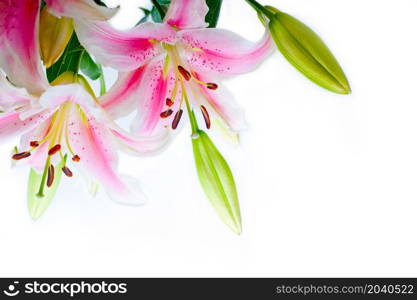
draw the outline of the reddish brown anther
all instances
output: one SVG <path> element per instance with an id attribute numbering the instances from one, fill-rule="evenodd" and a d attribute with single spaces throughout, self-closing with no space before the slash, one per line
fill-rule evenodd
<path id="1" fill-rule="evenodd" d="M 183 112 L 183 110 L 181 109 L 176 112 L 178 113 L 176 113 L 172 123 L 172 129 L 175 130 L 177 128 L 182 116 Z"/>
<path id="2" fill-rule="evenodd" d="M 166 98 L 166 105 L 170 107 L 174 104 L 174 103 L 171 98 Z"/>
<path id="3" fill-rule="evenodd" d="M 62 172 L 68 177 L 73 177 L 73 173 L 72 172 L 68 167 L 64 166 L 62 169 Z"/>
<path id="4" fill-rule="evenodd" d="M 172 115 L 173 111 L 172 109 L 169 109 L 165 111 L 160 114 L 160 117 L 164 119 L 167 118 Z"/>
<path id="5" fill-rule="evenodd" d="M 184 68 L 182 66 L 178 66 L 178 70 L 182 76 L 186 81 L 189 81 L 191 79 L 191 75 L 189 71 L 188 71 Z"/>
<path id="6" fill-rule="evenodd" d="M 62 145 L 58 144 L 49 149 L 48 154 L 50 156 L 54 155 L 55 154 L 61 150 L 61 146 Z"/>
<path id="7" fill-rule="evenodd" d="M 13 155 L 12 158 L 14 160 L 20 160 L 28 157 L 32 155 L 31 154 L 30 152 L 21 152 L 23 153 L 18 153 Z"/>
<path id="8" fill-rule="evenodd" d="M 31 141 L 30 144 L 31 147 L 35 148 L 39 146 L 39 142 L 37 141 Z"/>
<path id="9" fill-rule="evenodd" d="M 201 106 L 201 111 L 205 121 L 207 129 L 210 129 L 211 126 L 211 122 L 209 114 L 206 108 L 202 105 Z"/>
<path id="10" fill-rule="evenodd" d="M 53 165 L 51 164 L 48 169 L 47 183 L 47 187 L 51 187 L 54 181 L 55 175 L 55 169 Z"/>
<path id="11" fill-rule="evenodd" d="M 207 83 L 206 86 L 208 89 L 215 90 L 219 87 L 218 86 L 216 83 Z"/>
<path id="12" fill-rule="evenodd" d="M 72 158 L 72 161 L 77 162 L 81 161 L 80 160 L 80 157 L 78 155 L 74 155 Z"/>

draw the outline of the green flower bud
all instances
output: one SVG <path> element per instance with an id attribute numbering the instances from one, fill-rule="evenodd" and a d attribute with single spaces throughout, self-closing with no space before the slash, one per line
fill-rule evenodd
<path id="1" fill-rule="evenodd" d="M 266 6 L 265 8 L 273 14 L 268 25 L 272 36 L 279 50 L 290 63 L 304 75 L 312 81 L 322 87 L 336 93 L 343 94 L 349 94 L 351 91 L 348 81 L 341 67 L 329 49 L 315 32 L 295 18 L 272 7 Z"/>
<path id="2" fill-rule="evenodd" d="M 219 216 L 236 234 L 240 234 L 242 229 L 240 211 L 237 192 L 232 173 L 226 161 L 205 132 L 198 129 L 193 135 L 192 141 L 195 160 L 198 175 L 202 188 Z"/>

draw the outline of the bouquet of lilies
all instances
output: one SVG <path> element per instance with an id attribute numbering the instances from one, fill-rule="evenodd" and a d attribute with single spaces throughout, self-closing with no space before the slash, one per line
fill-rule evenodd
<path id="1" fill-rule="evenodd" d="M 222 8 L 222 0 L 152 0 L 152 9 L 143 9 L 145 15 L 134 28 L 124 31 L 115 30 L 107 21 L 119 11 L 97 0 L 0 0 L 0 141 L 20 136 L 20 144 L 15 147 L 11 156 L 12 160 L 29 165 L 28 206 L 31 217 L 37 219 L 45 212 L 55 195 L 62 178 L 82 174 L 103 188 L 112 199 L 124 203 L 142 203 L 144 196 L 136 179 L 120 174 L 118 168 L 118 151 L 139 156 L 154 154 L 166 149 L 178 132 L 189 122 L 190 133 L 197 173 L 203 190 L 220 218 L 237 234 L 241 234 L 242 226 L 237 190 L 231 169 L 206 132 L 216 128 L 222 128 L 235 135 L 246 126 L 243 111 L 221 83 L 222 78 L 253 71 L 274 51 L 279 50 L 290 63 L 314 83 L 335 93 L 350 94 L 349 84 L 340 66 L 323 41 L 307 26 L 293 17 L 273 7 L 263 5 L 254 0 L 235 1 L 234 5 L 250 5 L 254 10 L 254 16 L 265 26 L 265 32 L 257 42 L 251 42 L 228 30 L 215 28 Z M 107 91 L 102 66 L 111 67 L 119 72 L 117 80 Z M 129 129 L 121 128 L 115 121 L 134 112 L 135 116 Z M 95 92 L 90 86 L 91 80 L 100 80 L 100 91 Z"/>

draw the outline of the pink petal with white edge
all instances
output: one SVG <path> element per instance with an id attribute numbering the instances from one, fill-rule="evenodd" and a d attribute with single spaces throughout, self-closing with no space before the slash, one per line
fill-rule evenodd
<path id="1" fill-rule="evenodd" d="M 153 62 L 148 65 L 143 78 L 142 83 L 138 92 L 141 95 L 137 104 L 137 115 L 131 126 L 131 130 L 135 135 L 142 136 L 160 135 L 170 127 L 170 121 L 172 121 L 173 113 L 167 118 L 161 118 L 161 113 L 170 109 L 174 111 L 175 107 L 167 107 L 166 102 L 166 98 L 170 96 L 175 81 L 175 77 L 171 74 L 164 74 L 163 70 L 164 64 L 164 59 L 152 61 Z"/>
<path id="2" fill-rule="evenodd" d="M 58 17 L 65 16 L 63 17 L 78 18 L 85 18 L 91 20 L 101 21 L 105 21 L 113 17 L 118 11 L 120 7 L 114 8 L 110 8 L 98 5 L 92 0 L 45 0 L 46 4 L 47 2 L 49 12 L 50 12 Z"/>
<path id="3" fill-rule="evenodd" d="M 59 85 L 50 87 L 39 99 L 38 104 L 43 108 L 48 109 L 53 111 L 60 107 L 63 103 L 68 101 L 77 104 L 81 105 L 84 109 L 88 111 L 92 114 L 96 114 L 96 117 L 102 115 L 101 107 L 96 103 L 94 99 L 81 85 L 77 84 L 68 84 L 64 85 Z"/>
<path id="4" fill-rule="evenodd" d="M 131 71 L 138 68 L 147 62 L 148 60 L 161 54 L 163 50 L 157 41 L 162 41 L 171 43 L 175 41 L 176 34 L 175 30 L 166 24 L 154 23 L 148 22 L 126 31 L 118 31 L 105 22 L 86 22 L 77 20 L 74 24 L 80 42 L 96 59 L 102 65 L 111 67 L 119 71 Z"/>
<path id="5" fill-rule="evenodd" d="M 18 86 L 26 88 L 30 93 L 38 95 L 44 91 L 48 86 L 48 82 L 46 78 L 41 64 L 38 39 L 39 13 L 40 0 L 21 0 L 17 1 L 5 0 L 0 0 L 0 67 L 5 71 L 12 82 Z"/>
<path id="6" fill-rule="evenodd" d="M 26 90 L 22 88 L 17 88 L 10 83 L 3 74 L 0 73 L 0 111 L 7 112 L 14 109 L 25 105 L 29 103 L 34 98 L 28 94 Z"/>
<path id="7" fill-rule="evenodd" d="M 172 26 L 174 26 L 180 29 L 185 29 L 204 28 L 208 26 L 208 23 L 205 22 L 205 17 L 209 10 L 205 0 L 175 0 L 170 2 L 171 3 L 165 17 L 164 22 Z"/>
<path id="8" fill-rule="evenodd" d="M 116 82 L 106 94 L 99 98 L 101 104 L 104 109 L 114 118 L 119 118 L 127 115 L 131 113 L 136 108 L 136 104 L 139 100 L 140 96 L 138 92 L 146 67 L 146 65 L 130 72 L 120 73 Z"/>
<path id="9" fill-rule="evenodd" d="M 171 136 L 167 130 L 163 134 L 146 137 L 140 137 L 134 136 L 126 132 L 120 128 L 113 127 L 112 132 L 116 139 L 119 145 L 119 148 L 127 153 L 132 155 L 143 156 L 155 155 L 164 150 L 171 140 Z"/>
<path id="10" fill-rule="evenodd" d="M 228 75 L 233 75 L 248 72 L 253 70 L 267 57 L 274 51 L 274 44 L 269 34 L 265 33 L 264 37 L 258 42 L 251 42 L 232 32 L 227 30 L 212 28 L 180 31 L 178 35 L 180 42 L 186 45 L 182 54 L 192 68 L 203 73 L 212 73 Z"/>
<path id="11" fill-rule="evenodd" d="M 203 96 L 200 101 L 204 99 L 207 104 L 206 108 L 210 113 L 212 112 L 220 117 L 229 127 L 233 132 L 238 132 L 247 129 L 248 125 L 246 120 L 244 110 L 235 100 L 232 94 L 222 85 L 218 85 L 218 88 L 215 90 L 208 89 L 207 87 L 198 84 L 198 88 Z M 194 72 L 194 76 L 198 79 L 205 82 L 213 82 L 207 78 Z"/>
<path id="12" fill-rule="evenodd" d="M 3 142 L 11 138 L 16 137 L 29 131 L 38 126 L 44 122 L 50 117 L 52 113 L 48 110 L 44 110 L 44 111 L 33 115 L 23 120 L 21 119 L 20 112 L 15 111 L 3 114 L 0 114 L 0 140 Z"/>
<path id="13" fill-rule="evenodd" d="M 77 109 L 73 109 L 70 115 L 68 130 L 69 138 L 71 146 L 75 153 L 80 156 L 81 160 L 76 165 L 79 169 L 94 181 L 102 185 L 103 187 L 114 200 L 129 204 L 140 204 L 145 201 L 145 197 L 138 187 L 129 180 L 122 178 L 117 171 L 118 160 L 115 141 L 107 127 L 89 115 L 87 124 L 84 122 Z"/>

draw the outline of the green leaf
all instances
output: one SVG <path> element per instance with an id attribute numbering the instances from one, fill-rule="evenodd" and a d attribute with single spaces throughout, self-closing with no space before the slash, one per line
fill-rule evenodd
<path id="1" fill-rule="evenodd" d="M 74 32 L 64 52 L 58 61 L 49 68 L 47 70 L 47 77 L 49 82 L 51 82 L 57 78 L 58 76 L 67 71 L 70 71 L 74 73 L 78 73 L 80 62 L 81 56 L 85 50 L 80 44 L 77 37 Z"/>
<path id="2" fill-rule="evenodd" d="M 108 6 L 103 2 L 100 0 L 94 0 L 94 2 L 98 5 L 106 7 Z"/>
<path id="3" fill-rule="evenodd" d="M 151 0 L 153 6 L 151 10 L 151 16 L 153 21 L 159 23 L 161 23 L 165 16 L 165 14 L 167 10 L 167 6 L 170 4 L 170 0 Z"/>
<path id="4" fill-rule="evenodd" d="M 83 73 L 91 79 L 94 80 L 98 79 L 102 74 L 101 73 L 100 66 L 96 63 L 95 63 L 87 51 L 83 51 L 81 57 L 80 64 L 80 68 Z"/>
<path id="5" fill-rule="evenodd" d="M 205 132 L 198 129 L 195 136 L 192 140 L 194 156 L 198 175 L 202 188 L 219 216 L 236 234 L 240 234 L 242 229 L 240 210 L 235 182 L 231 171 L 226 161 Z"/>
<path id="6" fill-rule="evenodd" d="M 317 34 L 303 23 L 291 16 L 287 14 L 270 7 L 265 7 L 270 11 L 275 11 L 274 16 L 270 19 L 269 28 L 272 36 L 279 50 L 290 63 L 304 75 L 312 81 L 322 87 L 336 93 L 343 94 L 349 94 L 351 91 L 348 81 L 341 67 L 329 49 Z"/>
<path id="7" fill-rule="evenodd" d="M 106 84 L 104 76 L 104 73 L 101 65 L 98 65 L 100 70 L 101 75 L 100 78 L 100 96 L 103 96 L 106 92 Z"/>
<path id="8" fill-rule="evenodd" d="M 209 7 L 209 11 L 206 16 L 205 21 L 210 24 L 209 25 L 208 27 L 213 28 L 215 28 L 217 24 L 220 14 L 222 4 L 222 0 L 206 0 L 207 6 Z"/>
<path id="9" fill-rule="evenodd" d="M 56 172 L 54 181 L 51 187 L 49 189 L 46 185 L 43 190 L 44 196 L 39 198 L 38 194 L 39 188 L 41 184 L 43 174 L 38 174 L 35 170 L 31 169 L 29 177 L 28 188 L 27 201 L 29 213 L 31 217 L 35 220 L 39 219 L 42 216 L 49 206 L 56 193 L 61 180 L 62 174 L 61 170 L 65 163 L 65 159 L 55 167 Z"/>
<path id="10" fill-rule="evenodd" d="M 138 22 L 135 26 L 137 26 L 147 21 L 151 12 L 151 11 L 145 8 L 140 7 L 141 10 L 143 11 L 144 15 Z"/>
<path id="11" fill-rule="evenodd" d="M 157 23 L 161 23 L 163 19 L 163 17 L 161 17 L 161 15 L 157 8 L 155 6 L 153 7 L 152 7 L 150 15 L 151 15 L 152 21 L 156 22 Z"/>

